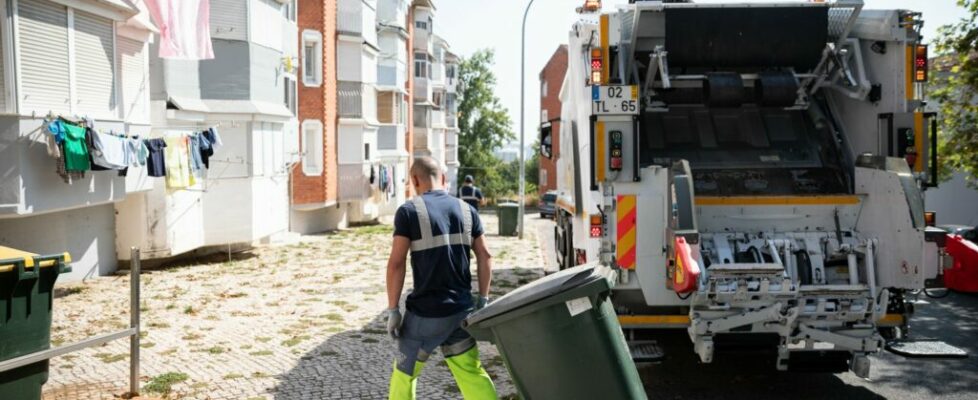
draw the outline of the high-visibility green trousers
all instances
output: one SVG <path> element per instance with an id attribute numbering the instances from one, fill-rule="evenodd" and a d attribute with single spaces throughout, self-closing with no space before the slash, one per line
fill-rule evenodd
<path id="1" fill-rule="evenodd" d="M 480 363 L 477 345 L 465 352 L 445 359 L 465 400 L 494 400 L 498 399 L 495 387 L 490 377 Z M 409 375 L 398 369 L 395 362 L 394 370 L 391 378 L 389 400 L 414 400 L 416 396 L 417 379 L 420 375 L 425 363 L 418 361 L 415 365 L 413 374 Z"/>

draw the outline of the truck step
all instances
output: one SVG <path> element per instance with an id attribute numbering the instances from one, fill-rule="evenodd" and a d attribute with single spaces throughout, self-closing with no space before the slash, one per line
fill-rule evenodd
<path id="1" fill-rule="evenodd" d="M 649 363 L 662 361 L 664 354 L 657 342 L 658 341 L 651 340 L 647 341 L 632 341 L 628 342 L 630 353 L 634 362 L 639 363 Z"/>
<path id="2" fill-rule="evenodd" d="M 900 339 L 888 341 L 885 346 L 886 350 L 898 355 L 909 358 L 959 359 L 968 357 L 968 353 L 964 350 L 941 341 L 933 339 Z"/>

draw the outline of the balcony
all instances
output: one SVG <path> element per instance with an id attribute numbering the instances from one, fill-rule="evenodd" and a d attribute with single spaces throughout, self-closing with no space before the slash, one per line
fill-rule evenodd
<path id="1" fill-rule="evenodd" d="M 421 102 L 427 102 L 432 100 L 433 88 L 428 79 L 416 77 L 414 80 L 414 98 L 416 103 Z"/>
<path id="2" fill-rule="evenodd" d="M 409 1 L 403 0 L 377 0 L 377 21 L 385 26 L 406 29 L 406 23 Z"/>
<path id="3" fill-rule="evenodd" d="M 377 82 L 378 86 L 390 87 L 405 88 L 407 77 L 407 69 L 404 63 L 391 60 L 389 61 L 384 61 L 378 64 L 377 77 Z"/>
<path id="4" fill-rule="evenodd" d="M 446 127 L 445 111 L 437 109 L 432 109 L 432 117 L 431 126 L 442 128 Z"/>
<path id="5" fill-rule="evenodd" d="M 389 151 L 404 151 L 405 147 L 405 128 L 400 125 L 387 125 L 379 127 L 377 141 L 377 149 L 382 152 Z"/>
<path id="6" fill-rule="evenodd" d="M 456 114 L 451 113 L 447 113 L 445 119 L 445 126 L 448 128 L 457 129 L 458 127 L 458 119 Z"/>
<path id="7" fill-rule="evenodd" d="M 458 156 L 458 147 L 453 145 L 446 145 L 445 154 L 445 160 L 446 164 L 451 165 L 459 165 Z"/>
<path id="8" fill-rule="evenodd" d="M 357 36 L 362 37 L 365 42 L 375 46 L 377 45 L 376 25 L 376 11 L 362 0 L 339 0 L 337 7 L 337 32 L 342 35 Z"/>
<path id="9" fill-rule="evenodd" d="M 366 119 L 373 123 L 377 114 L 376 107 L 376 100 L 375 91 L 371 85 L 360 82 L 339 81 L 337 90 L 338 96 L 338 114 L 341 119 Z"/>
<path id="10" fill-rule="evenodd" d="M 339 191 L 338 196 L 338 201 L 355 201 L 367 199 L 370 195 L 370 187 L 369 180 L 364 171 L 364 164 L 348 164 L 339 166 L 338 170 L 339 174 L 339 180 L 338 187 Z"/>

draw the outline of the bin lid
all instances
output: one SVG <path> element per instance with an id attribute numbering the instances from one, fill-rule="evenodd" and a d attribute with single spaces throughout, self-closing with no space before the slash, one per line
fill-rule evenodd
<path id="1" fill-rule="evenodd" d="M 536 280 L 509 293 L 492 302 L 484 308 L 470 315 L 464 322 L 464 326 L 472 326 L 492 318 L 557 295 L 581 286 L 601 280 L 606 279 L 606 276 L 592 265 L 583 265 L 564 270 L 546 277 Z"/>
<path id="2" fill-rule="evenodd" d="M 3 246 L 0 246 L 0 260 L 7 261 L 23 261 L 25 267 L 29 268 L 34 267 L 34 257 L 38 257 L 38 254 Z M 51 260 L 41 261 L 40 266 L 41 268 L 55 266 L 57 263 Z M 14 265 L 0 265 L 0 272 L 8 272 L 13 270 Z M 70 262 L 70 257 L 67 252 L 63 254 L 65 264 L 66 263 Z"/>
<path id="3" fill-rule="evenodd" d="M 500 203 L 496 206 L 498 207 L 503 208 L 518 208 L 518 204 L 517 203 L 507 202 L 505 203 Z"/>

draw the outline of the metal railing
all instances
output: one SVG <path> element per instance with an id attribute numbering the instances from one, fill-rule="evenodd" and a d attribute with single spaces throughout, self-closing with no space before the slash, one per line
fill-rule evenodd
<path id="1" fill-rule="evenodd" d="M 129 395 L 135 396 L 139 394 L 140 346 L 140 251 L 137 247 L 131 247 L 130 281 L 130 326 L 126 330 L 94 336 L 71 344 L 32 353 L 4 361 L 0 361 L 0 373 L 44 361 L 56 357 L 101 345 L 126 337 L 130 337 L 130 364 Z"/>
<path id="2" fill-rule="evenodd" d="M 340 118 L 363 118 L 363 101 L 362 82 L 339 81 L 338 84 L 338 104 L 339 102 L 338 112 Z"/>

